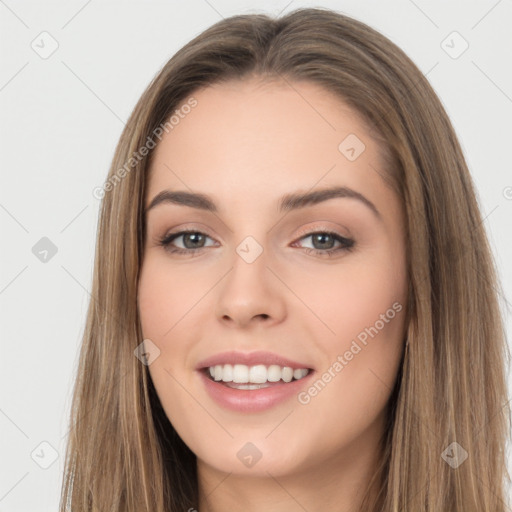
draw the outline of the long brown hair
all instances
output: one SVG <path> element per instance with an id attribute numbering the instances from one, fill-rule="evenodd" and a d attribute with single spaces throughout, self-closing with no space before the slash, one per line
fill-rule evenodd
<path id="1" fill-rule="evenodd" d="M 74 391 L 60 511 L 182 512 L 198 506 L 196 459 L 169 422 L 156 395 L 147 368 L 133 353 L 143 339 L 138 316 L 137 289 L 145 236 L 144 199 L 152 152 L 140 158 L 141 148 L 199 88 L 218 82 L 255 76 L 288 81 L 311 81 L 334 93 L 356 111 L 378 136 L 387 166 L 382 175 L 402 200 L 406 219 L 408 294 L 407 344 L 389 406 L 388 427 L 382 442 L 381 464 L 372 483 L 377 498 L 365 502 L 366 511 L 502 512 L 506 509 L 504 485 L 508 476 L 504 454 L 510 420 L 504 367 L 509 360 L 499 299 L 502 292 L 468 169 L 457 137 L 444 109 L 426 78 L 402 50 L 374 29 L 347 16 L 325 9 L 303 8 L 276 19 L 262 14 L 237 15 L 216 23 L 183 47 L 168 61 L 143 93 L 120 138 L 102 194 L 91 296 Z M 449 464 L 456 457 L 462 464 Z"/>

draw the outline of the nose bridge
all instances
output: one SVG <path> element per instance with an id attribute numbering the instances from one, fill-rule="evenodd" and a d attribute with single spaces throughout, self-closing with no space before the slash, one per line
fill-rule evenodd
<path id="1" fill-rule="evenodd" d="M 266 292 L 266 296 L 270 293 L 268 280 L 270 273 L 267 267 L 269 260 L 268 248 L 261 243 L 252 235 L 247 235 L 235 248 L 235 253 L 232 260 L 232 269 L 227 277 L 229 282 L 230 292 L 234 292 L 241 297 L 246 296 L 248 300 L 250 296 L 258 297 L 258 295 Z"/>
<path id="2" fill-rule="evenodd" d="M 224 282 L 220 288 L 216 311 L 219 319 L 228 317 L 238 324 L 244 324 L 250 321 L 253 317 L 272 318 L 277 319 L 282 315 L 284 308 L 279 292 L 279 284 L 269 269 L 269 254 L 266 247 L 253 236 L 248 234 L 236 247 L 231 269 L 226 276 Z"/>
<path id="3" fill-rule="evenodd" d="M 236 248 L 236 252 L 240 259 L 248 265 L 251 265 L 259 260 L 264 262 L 267 258 L 265 257 L 261 258 L 262 254 L 267 252 L 264 247 L 265 241 L 261 240 L 262 241 L 257 240 L 254 236 L 248 235 L 240 242 Z M 263 235 L 259 235 L 258 238 L 261 239 Z"/>

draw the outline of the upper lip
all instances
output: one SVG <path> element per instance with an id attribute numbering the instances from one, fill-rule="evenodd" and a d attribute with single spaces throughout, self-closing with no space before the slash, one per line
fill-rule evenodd
<path id="1" fill-rule="evenodd" d="M 206 368 L 218 365 L 231 364 L 241 364 L 249 366 L 262 365 L 268 366 L 273 365 L 277 365 L 283 367 L 290 367 L 293 369 L 313 369 L 307 364 L 298 362 L 271 352 L 265 351 L 254 351 L 249 353 L 237 351 L 229 351 L 216 354 L 203 360 L 196 365 L 196 370 L 200 370 Z"/>

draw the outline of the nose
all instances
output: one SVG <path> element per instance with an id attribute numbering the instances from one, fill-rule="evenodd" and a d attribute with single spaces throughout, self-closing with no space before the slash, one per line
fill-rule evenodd
<path id="1" fill-rule="evenodd" d="M 215 312 L 218 319 L 223 323 L 241 328 L 247 328 L 254 324 L 274 325 L 283 321 L 286 315 L 285 297 L 286 289 L 280 280 L 276 278 L 274 269 L 269 270 L 268 263 L 264 252 L 254 261 L 249 263 L 237 255 L 235 256 L 232 267 L 218 287 L 218 297 L 216 301 Z"/>

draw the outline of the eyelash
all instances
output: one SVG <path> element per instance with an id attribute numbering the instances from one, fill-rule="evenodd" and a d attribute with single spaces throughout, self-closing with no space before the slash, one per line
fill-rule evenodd
<path id="1" fill-rule="evenodd" d="M 313 253 L 320 256 L 327 256 L 329 257 L 340 251 L 344 251 L 351 252 L 354 248 L 355 240 L 343 237 L 335 232 L 323 230 L 325 231 L 316 231 L 303 234 L 298 240 L 319 234 L 330 235 L 343 246 L 333 249 L 322 250 L 309 248 L 303 248 L 307 254 Z M 196 230 L 185 230 L 165 236 L 158 240 L 158 245 L 164 247 L 165 250 L 173 254 L 192 254 L 205 248 L 205 247 L 189 249 L 183 249 L 170 246 L 171 242 L 183 235 L 190 234 L 196 234 L 203 235 L 211 239 L 207 234 Z"/>

